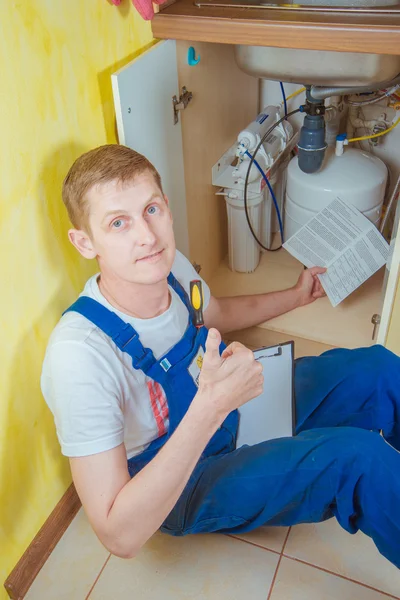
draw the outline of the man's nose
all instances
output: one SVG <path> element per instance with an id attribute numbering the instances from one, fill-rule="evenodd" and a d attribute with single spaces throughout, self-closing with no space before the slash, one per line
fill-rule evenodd
<path id="1" fill-rule="evenodd" d="M 149 225 L 145 219 L 140 219 L 136 224 L 137 238 L 140 245 L 152 245 L 156 242 L 156 237 L 153 232 Z"/>

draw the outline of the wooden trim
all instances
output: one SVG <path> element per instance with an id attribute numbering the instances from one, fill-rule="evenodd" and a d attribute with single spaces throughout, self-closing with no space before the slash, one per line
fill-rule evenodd
<path id="1" fill-rule="evenodd" d="M 158 4 L 153 1 L 153 5 L 154 13 L 157 14 L 162 11 L 162 10 L 167 8 L 176 2 L 176 0 L 165 0 L 162 5 Z"/>
<path id="2" fill-rule="evenodd" d="M 78 495 L 73 484 L 71 484 L 25 552 L 4 583 L 5 588 L 9 596 L 13 600 L 22 600 L 59 540 L 77 513 L 81 505 Z"/>
<path id="3" fill-rule="evenodd" d="M 206 8 L 196 8 L 192 0 L 178 0 L 167 7 L 155 16 L 152 22 L 153 36 L 160 39 L 170 39 L 252 45 L 287 48 L 400 55 L 400 15 L 373 16 L 347 15 L 342 16 L 325 13 L 321 15 L 310 13 L 300 16 L 289 11 L 269 11 L 238 9 Z"/>
<path id="4" fill-rule="evenodd" d="M 161 12 L 176 2 L 176 0 L 165 0 L 162 5 L 158 5 L 159 11 L 158 9 L 157 13 Z M 156 6 L 155 4 L 154 6 Z"/>

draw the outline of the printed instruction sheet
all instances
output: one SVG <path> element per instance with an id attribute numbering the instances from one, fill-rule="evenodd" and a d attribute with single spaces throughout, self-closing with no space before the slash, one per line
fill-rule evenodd
<path id="1" fill-rule="evenodd" d="M 307 267 L 320 266 L 327 267 L 326 273 L 318 276 L 331 304 L 335 307 L 361 285 L 385 264 L 389 255 L 389 245 L 374 225 L 356 208 L 343 202 L 340 198 L 336 198 L 300 229 L 283 246 L 287 251 Z"/>

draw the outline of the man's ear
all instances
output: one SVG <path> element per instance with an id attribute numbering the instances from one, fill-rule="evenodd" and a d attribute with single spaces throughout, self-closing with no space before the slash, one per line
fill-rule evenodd
<path id="1" fill-rule="evenodd" d="M 88 234 L 82 230 L 70 229 L 68 232 L 68 236 L 71 243 L 72 243 L 82 256 L 88 259 L 92 259 L 98 256 L 94 248 L 91 240 Z"/>

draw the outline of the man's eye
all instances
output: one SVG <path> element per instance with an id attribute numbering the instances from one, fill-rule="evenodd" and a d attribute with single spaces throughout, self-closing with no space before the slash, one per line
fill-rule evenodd
<path id="1" fill-rule="evenodd" d="M 117 229 L 122 227 L 123 223 L 123 220 L 121 219 L 117 219 L 112 223 L 112 227 Z"/>
<path id="2" fill-rule="evenodd" d="M 155 206 L 150 206 L 148 209 L 148 213 L 151 214 L 155 214 L 156 210 L 157 212 L 157 207 Z"/>

